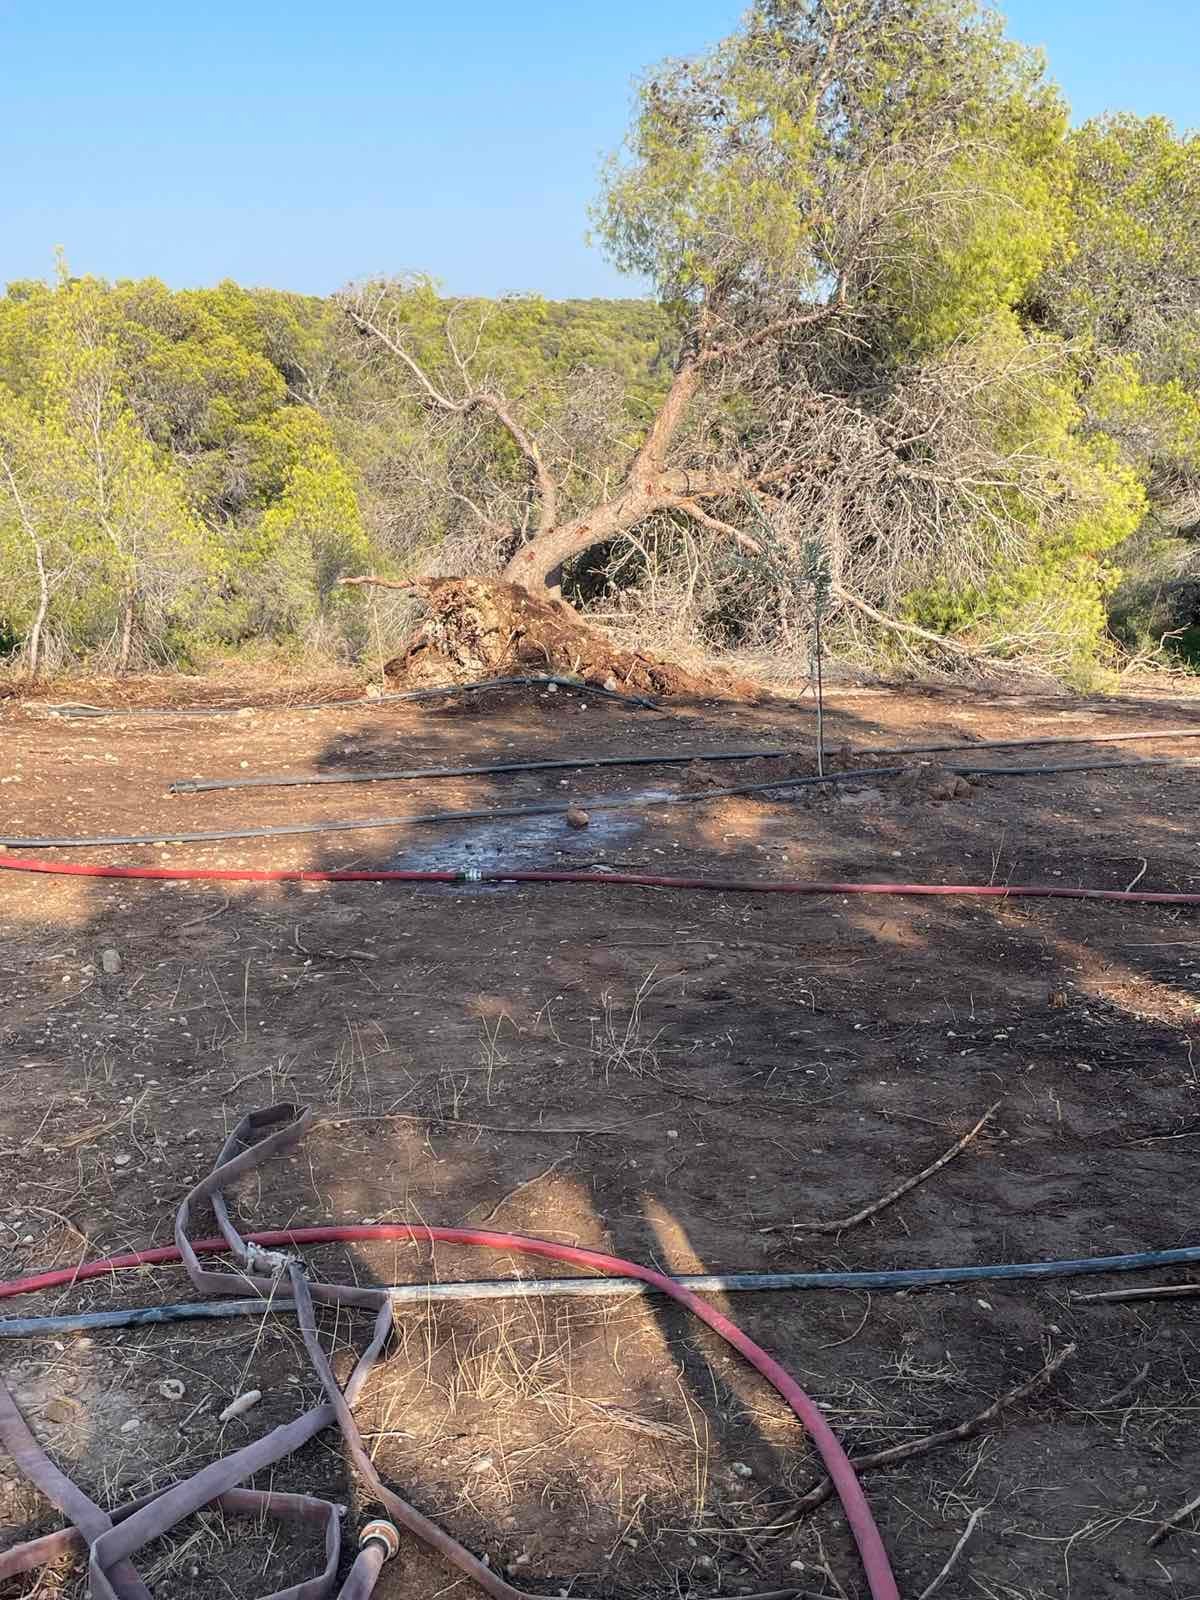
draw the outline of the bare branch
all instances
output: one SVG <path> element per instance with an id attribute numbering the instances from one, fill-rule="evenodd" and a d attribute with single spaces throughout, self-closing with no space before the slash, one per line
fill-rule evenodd
<path id="1" fill-rule="evenodd" d="M 397 338 L 392 336 L 382 321 L 365 311 L 359 303 L 344 295 L 339 302 L 345 313 L 360 331 L 373 337 L 398 359 L 416 381 L 429 401 L 442 410 L 460 413 L 466 409 L 466 401 L 456 401 L 436 387 L 421 365 Z"/>
<path id="2" fill-rule="evenodd" d="M 451 488 L 449 492 L 450 498 L 466 506 L 484 529 L 500 537 L 508 534 L 512 531 L 506 524 L 490 516 L 473 500 L 468 496 L 460 491 Z"/>
<path id="3" fill-rule="evenodd" d="M 490 388 L 473 388 L 469 367 L 478 351 L 482 330 L 482 322 L 470 353 L 464 356 L 456 343 L 450 318 L 446 318 L 445 337 L 466 392 L 457 398 L 438 385 L 379 313 L 383 294 L 377 295 L 374 306 L 367 306 L 364 294 L 344 293 L 338 302 L 357 329 L 376 340 L 395 357 L 417 384 L 426 401 L 442 412 L 463 416 L 477 410 L 487 411 L 508 433 L 530 467 L 539 499 L 538 532 L 554 528 L 558 513 L 558 484 L 546 465 L 536 439 L 517 418 L 508 399 Z"/>
<path id="4" fill-rule="evenodd" d="M 890 617 L 840 585 L 834 584 L 831 591 L 838 600 L 866 616 L 877 625 L 891 631 L 918 638 L 962 659 L 972 661 L 977 659 L 977 654 L 945 636 L 919 626 Z"/>
<path id="5" fill-rule="evenodd" d="M 535 438 L 515 417 L 507 401 L 500 395 L 487 391 L 480 391 L 469 398 L 462 409 L 468 410 L 479 408 L 489 410 L 507 431 L 531 467 L 538 490 L 539 502 L 538 532 L 548 531 L 555 526 L 557 519 L 558 485 L 546 466 L 539 446 Z"/>
<path id="6" fill-rule="evenodd" d="M 344 576 L 337 581 L 343 586 L 371 586 L 402 591 L 420 591 L 424 585 L 418 580 L 393 580 L 374 575 L 360 575 L 356 576 Z"/>
<path id="7" fill-rule="evenodd" d="M 834 298 L 826 304 L 803 313 L 793 313 L 773 320 L 742 338 L 704 348 L 696 358 L 699 364 L 705 365 L 734 358 L 766 344 L 802 327 L 826 321 L 843 309 L 845 302 L 844 284 L 839 283 Z"/>
<path id="8" fill-rule="evenodd" d="M 692 499 L 681 498 L 664 502 L 665 506 L 680 510 L 705 527 L 730 537 L 745 553 L 754 556 L 762 556 L 763 548 L 759 542 L 733 525 L 708 513 Z"/>

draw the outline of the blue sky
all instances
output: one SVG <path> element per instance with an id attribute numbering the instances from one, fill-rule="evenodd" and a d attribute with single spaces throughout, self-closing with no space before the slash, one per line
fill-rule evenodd
<path id="1" fill-rule="evenodd" d="M 344 9 L 326 0 L 209 0 L 205 6 L 146 0 L 0 0 L 0 281 L 50 273 L 54 245 L 63 244 L 73 269 L 114 277 L 156 275 L 178 287 L 222 278 L 321 293 L 363 273 L 409 269 L 432 272 L 453 292 L 537 291 L 556 296 L 635 292 L 583 240 L 600 157 L 618 144 L 627 123 L 634 75 L 666 54 L 684 54 L 729 31 L 741 9 L 734 0 L 458 0 L 454 3 L 366 0 Z M 1043 45 L 1079 119 L 1109 108 L 1164 112 L 1185 128 L 1200 125 L 1200 20 L 1193 0 L 1012 0 L 1006 9 L 1016 36 Z"/>

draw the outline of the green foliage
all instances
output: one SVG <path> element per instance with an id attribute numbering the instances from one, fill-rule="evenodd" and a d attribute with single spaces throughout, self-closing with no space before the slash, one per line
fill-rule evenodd
<path id="1" fill-rule="evenodd" d="M 231 607 L 230 624 L 240 637 L 267 636 L 278 638 L 300 633 L 318 619 L 327 623 L 348 598 L 337 586 L 340 578 L 364 570 L 371 556 L 352 480 L 337 455 L 327 426 L 314 410 L 296 407 L 283 414 L 277 433 L 287 459 L 277 498 L 267 507 L 239 551 L 238 597 Z"/>
<path id="2" fill-rule="evenodd" d="M 8 466 L 0 551 L 5 568 L 26 578 L 14 584 L 9 626 L 19 627 L 36 603 L 27 582 L 30 559 L 39 549 L 56 591 L 47 623 L 88 649 L 112 640 L 122 666 L 136 655 L 162 658 L 174 654 L 173 635 L 199 622 L 216 567 L 175 462 L 151 443 L 121 385 L 121 355 L 104 322 L 102 291 L 91 282 L 72 282 L 24 302 L 36 315 L 36 340 L 28 341 L 19 326 L 12 344 L 21 354 L 26 393 L 0 388 L 0 448 L 6 448 Z M 11 310 L 0 326 L 0 335 L 13 332 Z"/>
<path id="3" fill-rule="evenodd" d="M 1137 532 L 1147 512 L 1145 479 L 1125 462 L 1111 436 L 1090 428 L 1083 398 L 1088 383 L 1077 359 L 1049 359 L 1060 351 L 1059 340 L 1036 334 L 1032 342 L 1048 356 L 1043 366 L 1035 363 L 1019 384 L 995 385 L 989 394 L 985 425 L 994 448 L 1006 456 L 1028 450 L 1034 441 L 1044 470 L 1027 486 L 1010 484 L 986 487 L 984 501 L 999 527 L 1022 529 L 1024 537 L 1006 554 L 997 554 L 984 581 L 964 586 L 941 580 L 911 593 L 905 609 L 908 619 L 944 633 L 969 633 L 979 646 L 1003 657 L 1037 656 L 1078 681 L 1088 678 L 1089 665 L 1105 655 L 1106 602 L 1121 576 L 1112 554 Z M 992 358 L 999 369 L 1031 338 L 1012 317 L 991 329 Z"/>
<path id="4" fill-rule="evenodd" d="M 644 81 L 627 164 L 612 163 L 603 200 L 594 215 L 598 234 L 619 266 L 651 276 L 669 304 L 691 304 L 702 296 L 729 302 L 796 301 L 839 292 L 870 303 L 881 324 L 914 343 L 945 341 L 999 304 L 1013 304 L 1040 272 L 1064 233 L 1065 113 L 1059 94 L 1043 80 L 1040 57 L 1005 39 L 999 20 L 964 0 L 759 0 L 738 32 L 701 59 L 666 63 Z"/>
<path id="5" fill-rule="evenodd" d="M 340 577 L 391 561 L 390 521 L 397 516 L 393 479 L 418 440 L 417 411 L 347 340 L 344 317 L 330 301 L 223 283 L 212 289 L 174 292 L 155 279 L 114 283 L 72 276 L 63 268 L 55 284 L 15 282 L 0 301 L 0 627 L 9 655 L 27 643 L 40 598 L 32 526 L 42 546 L 52 592 L 46 624 L 55 660 L 82 655 L 119 659 L 128 612 L 131 661 L 176 659 L 213 645 L 308 639 L 352 650 L 362 644 L 362 603 L 337 586 Z M 428 279 L 407 286 L 404 311 L 417 347 L 435 372 L 452 363 L 445 330 L 483 325 L 479 354 L 497 381 L 522 398 L 544 397 L 579 369 L 603 365 L 625 394 L 631 428 L 662 392 L 670 366 L 673 339 L 667 319 L 650 302 L 445 301 Z M 428 545 L 443 537 L 450 512 L 444 505 L 421 528 Z M 523 466 L 503 441 L 493 468 L 516 480 Z"/>

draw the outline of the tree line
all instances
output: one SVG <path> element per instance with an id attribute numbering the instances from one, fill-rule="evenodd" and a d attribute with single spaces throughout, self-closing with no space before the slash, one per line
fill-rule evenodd
<path id="1" fill-rule="evenodd" d="M 644 76 L 626 148 L 607 166 L 591 223 L 599 247 L 654 288 L 644 301 L 449 300 L 423 276 L 360 282 L 325 300 L 226 284 L 201 292 L 72 276 L 10 284 L 0 306 L 0 653 L 29 673 L 85 659 L 122 669 L 261 644 L 355 656 L 372 647 L 369 614 L 343 577 L 461 572 L 508 581 L 661 637 L 669 627 L 709 645 L 797 649 L 814 558 L 827 578 L 830 631 L 845 644 L 909 662 L 1021 657 L 1085 680 L 1111 655 L 1114 633 L 1190 621 L 1200 507 L 1200 141 L 1161 118 L 1115 114 L 1076 127 L 1043 62 L 971 0 L 759 0 L 736 32 L 699 57 L 666 63 Z"/>

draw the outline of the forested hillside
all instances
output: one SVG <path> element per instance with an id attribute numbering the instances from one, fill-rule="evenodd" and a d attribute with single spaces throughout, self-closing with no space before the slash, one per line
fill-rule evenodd
<path id="1" fill-rule="evenodd" d="M 121 669 L 264 645 L 357 658 L 380 619 L 340 579 L 362 573 L 495 575 L 602 609 L 655 638 L 800 652 L 814 592 L 827 594 L 833 643 L 904 663 L 1024 658 L 1083 682 L 1126 644 L 1198 621 L 1195 550 L 1200 524 L 1200 142 L 1159 119 L 1113 116 L 1071 130 L 1067 109 L 1040 61 L 967 0 L 849 0 L 841 7 L 771 0 L 705 57 L 665 65 L 645 80 L 626 154 L 609 167 L 593 219 L 599 246 L 654 287 L 654 299 L 613 301 L 447 300 L 421 277 L 359 284 L 327 300 L 232 285 L 176 292 L 155 281 L 107 283 L 60 269 L 55 283 L 12 283 L 0 304 L 0 650 L 14 672 L 88 661 Z"/>
<path id="2" fill-rule="evenodd" d="M 374 369 L 330 301 L 224 283 L 211 290 L 173 292 L 156 280 L 113 284 L 71 276 L 63 269 L 56 284 L 15 283 L 0 304 L 0 650 L 51 666 L 84 656 L 116 667 L 192 660 L 207 647 L 271 641 L 352 653 L 362 641 L 361 604 L 336 584 L 346 574 L 428 558 L 472 516 L 447 489 L 445 451 L 423 429 L 420 411 Z M 404 285 L 413 345 L 425 353 L 444 340 L 447 319 L 481 335 L 479 355 L 518 398 L 541 403 L 561 389 L 565 407 L 590 372 L 620 391 L 631 435 L 667 380 L 673 351 L 669 320 L 650 302 L 446 302 L 422 282 Z"/>

